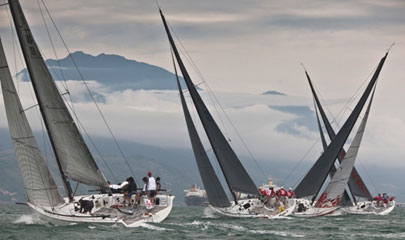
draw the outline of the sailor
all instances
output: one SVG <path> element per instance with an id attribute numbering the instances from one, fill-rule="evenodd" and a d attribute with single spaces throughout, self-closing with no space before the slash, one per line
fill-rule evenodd
<path id="1" fill-rule="evenodd" d="M 131 201 L 132 195 L 137 193 L 137 186 L 135 182 L 133 177 L 130 177 L 127 179 L 128 183 L 126 186 L 125 184 L 124 201 L 125 199 L 128 203 L 128 207 L 129 206 L 131 205 Z M 137 197 L 136 200 L 135 198 L 136 202 L 137 202 Z"/>
<path id="2" fill-rule="evenodd" d="M 156 192 L 158 193 L 161 189 L 160 177 L 157 177 L 156 180 Z"/>
<path id="3" fill-rule="evenodd" d="M 112 193 L 120 193 L 121 191 L 121 186 L 117 184 L 111 184 L 110 181 L 107 181 L 108 184 L 110 189 L 111 189 Z"/>
<path id="4" fill-rule="evenodd" d="M 152 176 L 152 172 L 150 171 L 148 171 L 148 177 L 147 190 L 149 199 L 153 205 L 155 201 L 156 189 L 156 181 L 154 177 Z"/>
<path id="5" fill-rule="evenodd" d="M 380 193 L 379 193 L 377 197 L 377 208 L 379 206 L 381 201 L 382 201 L 382 197 Z"/>
<path id="6" fill-rule="evenodd" d="M 285 206 L 286 204 L 287 192 L 282 186 L 279 190 L 279 198 L 280 202 L 282 202 Z"/>
<path id="7" fill-rule="evenodd" d="M 295 194 L 294 193 L 292 189 L 293 188 L 289 188 L 289 191 L 287 192 L 287 196 L 289 199 L 294 197 Z"/>

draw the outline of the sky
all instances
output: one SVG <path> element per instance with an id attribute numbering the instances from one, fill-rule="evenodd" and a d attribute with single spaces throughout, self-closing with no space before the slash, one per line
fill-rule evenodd
<path id="1" fill-rule="evenodd" d="M 247 1 L 219 0 L 211 1 L 161 0 L 159 3 L 170 25 L 205 79 L 200 78 L 187 62 L 195 84 L 205 81 L 216 94 L 223 107 L 254 155 L 261 159 L 286 159 L 297 162 L 318 139 L 318 133 L 295 121 L 296 115 L 268 108 L 281 105 L 308 106 L 313 109 L 311 96 L 301 63 L 306 67 L 330 112 L 337 115 L 348 100 L 370 76 L 389 46 L 395 42 L 381 73 L 376 94 L 359 158 L 366 164 L 405 167 L 405 150 L 403 143 L 405 132 L 405 111 L 403 107 L 405 84 L 405 2 L 370 0 L 348 1 L 267 1 L 251 0 Z M 78 50 L 95 55 L 102 53 L 116 54 L 172 70 L 172 66 L 168 43 L 155 2 L 148 0 L 129 0 L 111 1 L 97 0 L 77 1 L 47 0 L 46 4 L 64 39 L 72 52 Z M 181 148 L 190 146 L 177 93 L 173 91 L 133 91 L 111 92 L 95 82 L 91 82 L 92 90 L 104 94 L 107 100 L 101 107 L 118 138 L 127 139 L 158 146 Z M 45 56 L 55 58 L 36 1 L 20 0 L 40 48 Z M 76 108 L 91 133 L 97 135 L 106 130 L 90 102 L 76 103 Z M 0 11 L 0 33 L 9 59 L 14 59 L 9 18 L 6 11 L 7 7 L 1 6 Z M 51 29 L 58 57 L 66 57 L 66 52 L 57 37 L 55 30 Z M 279 131 L 278 125 L 289 121 L 300 134 L 296 135 Z M 25 106 L 32 106 L 27 86 L 21 83 Z M 22 69 L 21 62 L 18 58 L 9 62 L 13 74 Z M 288 97 L 260 95 L 269 89 L 285 93 Z M 321 150 L 319 143 L 306 161 L 312 161 L 319 155 Z M 248 154 L 240 142 L 235 141 L 234 147 L 243 154 Z M 79 95 L 83 92 L 77 82 L 71 82 L 71 88 L 76 89 Z M 6 126 L 5 117 L 1 117 L 0 126 Z M 345 116 L 351 111 L 349 106 L 343 109 Z M 232 139 L 237 138 L 237 133 L 229 133 Z M 204 99 L 210 98 L 203 94 Z"/>

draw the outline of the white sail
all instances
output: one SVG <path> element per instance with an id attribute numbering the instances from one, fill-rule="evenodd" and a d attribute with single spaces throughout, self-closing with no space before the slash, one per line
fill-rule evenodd
<path id="1" fill-rule="evenodd" d="M 46 65 L 32 34 L 18 0 L 9 0 L 10 8 L 25 60 L 38 102 L 52 145 L 57 161 L 60 166 L 63 180 L 67 178 L 86 184 L 95 186 L 108 187 L 106 180 L 104 176 L 98 167 L 83 139 L 56 86 Z"/>
<path id="2" fill-rule="evenodd" d="M 52 207 L 64 203 L 62 196 L 58 190 L 54 180 L 49 171 L 46 163 L 43 158 L 28 122 L 15 88 L 7 63 L 1 41 L 0 39 L 0 79 L 7 118 L 12 141 L 26 193 L 27 201 L 39 207 Z"/>
<path id="3" fill-rule="evenodd" d="M 357 132 L 353 140 L 347 153 L 341 163 L 339 167 L 324 191 L 317 202 L 316 207 L 322 208 L 329 207 L 338 206 L 342 200 L 342 196 L 346 188 L 348 182 L 350 178 L 351 174 L 360 146 L 366 125 L 370 110 L 374 94 L 373 92 L 368 106 L 364 116 Z"/>

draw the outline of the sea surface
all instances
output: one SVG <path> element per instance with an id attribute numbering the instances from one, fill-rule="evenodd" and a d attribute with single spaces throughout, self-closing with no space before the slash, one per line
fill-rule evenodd
<path id="1" fill-rule="evenodd" d="M 55 226 L 41 220 L 28 206 L 11 204 L 0 204 L 0 239 L 16 239 L 20 240 L 31 239 L 67 239 L 71 240 L 88 239 L 196 239 L 405 239 L 405 208 L 396 208 L 389 216 L 373 216 L 348 215 L 313 218 L 301 218 L 289 217 L 271 220 L 261 219 L 239 219 L 216 216 L 209 208 L 201 207 L 188 207 L 182 206 L 174 207 L 170 216 L 163 222 L 159 224 L 146 224 L 137 228 L 125 228 L 120 225 L 74 224 L 63 226 Z"/>

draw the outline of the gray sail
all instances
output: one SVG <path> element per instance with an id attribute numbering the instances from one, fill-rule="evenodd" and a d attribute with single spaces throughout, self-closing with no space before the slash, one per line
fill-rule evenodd
<path id="1" fill-rule="evenodd" d="M 320 190 L 332 166 L 337 158 L 358 118 L 359 115 L 377 79 L 386 59 L 388 51 L 385 56 L 381 59 L 377 68 L 373 76 L 364 92 L 359 101 L 346 121 L 336 136 L 332 141 L 327 148 L 323 153 L 318 159 L 310 170 L 296 188 L 295 191 L 297 197 L 303 197 L 311 195 L 315 197 Z"/>
<path id="2" fill-rule="evenodd" d="M 192 81 L 182 61 L 174 42 L 162 11 L 160 11 L 161 17 L 168 37 L 172 48 L 186 84 L 206 133 L 224 175 L 227 183 L 232 193 L 239 192 L 248 194 L 259 195 L 258 189 L 250 177 L 224 136 L 201 98 Z"/>
<path id="3" fill-rule="evenodd" d="M 369 191 L 366 185 L 362 179 L 356 168 L 354 167 L 352 171 L 350 179 L 348 183 L 349 187 L 350 190 L 353 196 L 362 197 L 369 199 L 372 199 L 371 193 Z M 306 70 L 307 81 L 308 80 L 311 90 L 315 100 L 315 102 L 320 112 L 323 121 L 327 130 L 330 139 L 332 142 L 336 135 L 330 123 L 320 102 L 311 80 Z M 346 153 L 343 147 L 342 150 L 338 157 L 339 163 L 340 163 L 346 154 Z"/>
<path id="4" fill-rule="evenodd" d="M 326 140 L 321 125 L 316 104 L 315 105 L 315 110 L 317 122 L 320 134 L 322 144 L 324 152 L 326 150 L 327 146 Z M 340 204 L 343 206 L 351 206 L 353 205 L 349 195 L 347 191 L 345 189 L 344 191 L 341 202 Z M 334 164 L 333 164 L 329 173 L 330 178 L 332 179 L 337 170 Z"/>
<path id="5" fill-rule="evenodd" d="M 43 158 L 28 122 L 15 88 L 7 63 L 2 44 L 0 38 L 0 79 L 5 108 L 9 127 L 10 134 L 23 182 L 28 202 L 40 207 L 53 207 L 64 203 L 62 196 L 58 190 L 54 180 L 48 169 L 46 162 Z"/>
<path id="6" fill-rule="evenodd" d="M 62 177 L 66 177 L 81 183 L 95 186 L 108 187 L 106 180 L 89 151 L 82 137 L 59 92 L 53 79 L 52 78 L 34 39 L 18 0 L 9 0 L 10 9 L 28 70 L 44 122 L 57 160 L 61 167 L 61 171 Z"/>
<path id="7" fill-rule="evenodd" d="M 338 206 L 341 202 L 342 198 L 351 174 L 360 146 L 366 125 L 373 99 L 375 87 L 370 99 L 369 104 L 363 118 L 358 130 L 349 148 L 347 153 L 341 163 L 339 167 L 324 191 L 319 198 L 317 202 L 315 207 L 321 208 Z"/>
<path id="8" fill-rule="evenodd" d="M 188 109 L 179 80 L 176 69 L 176 78 L 184 114 L 187 125 L 188 131 L 194 154 L 200 175 L 206 191 L 209 204 L 215 207 L 228 207 L 231 205 L 229 200 L 221 184 L 209 159 L 203 146 Z"/>

